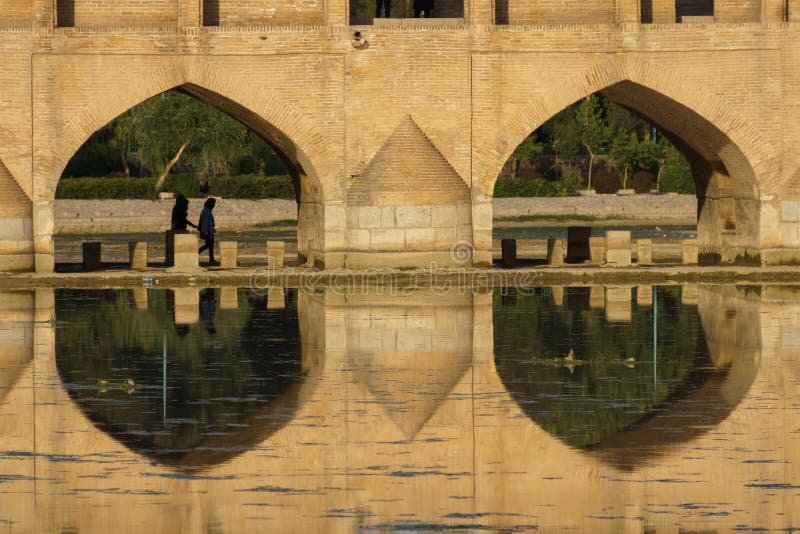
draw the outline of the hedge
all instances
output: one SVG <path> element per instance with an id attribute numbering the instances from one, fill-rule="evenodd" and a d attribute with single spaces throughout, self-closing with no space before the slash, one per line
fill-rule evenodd
<path id="1" fill-rule="evenodd" d="M 56 193 L 57 199 L 152 199 L 156 197 L 155 189 L 156 177 L 138 178 L 129 177 L 113 178 L 108 177 L 100 178 L 65 178 L 60 180 Z M 215 177 L 210 179 L 210 195 L 234 199 L 251 199 L 270 198 L 295 199 L 295 192 L 293 182 L 289 176 L 274 176 L 241 175 L 228 177 Z M 175 174 L 167 177 L 162 191 L 185 195 L 190 198 L 198 196 L 199 185 L 195 176 L 184 174 Z"/>
<path id="2" fill-rule="evenodd" d="M 546 197 L 571 196 L 576 193 L 574 185 L 571 181 L 560 180 L 558 181 L 552 181 L 544 179 L 533 179 L 501 178 L 496 181 L 493 196 L 497 198 L 522 197 Z"/>

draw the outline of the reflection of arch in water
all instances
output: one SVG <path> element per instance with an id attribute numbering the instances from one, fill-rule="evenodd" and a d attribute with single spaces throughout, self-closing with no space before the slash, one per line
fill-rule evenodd
<path id="1" fill-rule="evenodd" d="M 187 336 L 181 338 L 170 328 L 162 327 L 169 319 L 166 295 L 152 290 L 149 295 L 150 309 L 139 313 L 128 304 L 126 294 L 100 291 L 88 296 L 84 290 L 82 300 L 71 303 L 89 310 L 83 317 L 71 308 L 69 292 L 59 292 L 56 316 L 69 314 L 73 336 L 58 328 L 56 339 L 56 360 L 59 375 L 70 397 L 92 424 L 131 450 L 167 466 L 184 469 L 197 469 L 226 462 L 263 442 L 291 421 L 300 405 L 314 390 L 318 366 L 305 366 L 298 323 L 304 311 L 292 305 L 281 311 L 267 310 L 265 299 L 242 291 L 240 301 L 250 301 L 234 310 L 218 310 L 216 314 L 217 330 L 213 335 L 200 325 L 193 325 Z M 167 420 L 162 419 L 162 390 L 154 377 L 153 371 L 162 371 L 161 348 L 163 331 L 168 333 L 168 365 L 173 378 L 167 382 Z M 101 328 L 108 326 L 95 350 L 74 341 L 82 336 L 81 327 Z M 126 378 L 132 378 L 141 388 L 129 393 Z M 104 322 L 95 324 L 96 315 L 103 315 Z M 221 353 L 215 347 L 228 347 Z M 229 341 L 219 342 L 220 337 L 227 337 Z"/>
<path id="2" fill-rule="evenodd" d="M 745 299 L 733 289 L 722 287 L 701 288 L 698 309 L 702 325 L 692 369 L 685 377 L 684 381 L 665 398 L 651 406 L 649 411 L 631 424 L 611 432 L 594 442 L 580 448 L 620 469 L 628 470 L 664 452 L 671 446 L 697 438 L 724 421 L 747 393 L 754 379 L 760 352 L 760 325 L 756 302 Z M 508 392 L 527 416 L 539 425 L 542 414 L 535 410 L 535 395 L 510 373 L 512 369 L 501 361 L 497 361 L 497 371 Z M 552 424 L 543 424 L 543 428 L 569 444 L 569 436 L 560 436 Z"/>

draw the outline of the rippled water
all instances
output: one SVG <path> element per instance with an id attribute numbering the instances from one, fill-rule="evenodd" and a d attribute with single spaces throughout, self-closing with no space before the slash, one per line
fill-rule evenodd
<path id="1" fill-rule="evenodd" d="M 0 293 L 0 532 L 222 532 L 305 531 L 549 530 L 667 532 L 794 529 L 800 527 L 800 288 L 785 286 L 700 286 L 496 289 L 493 293 L 464 291 L 342 294 L 331 289 L 251 291 L 247 289 L 40 290 Z"/>

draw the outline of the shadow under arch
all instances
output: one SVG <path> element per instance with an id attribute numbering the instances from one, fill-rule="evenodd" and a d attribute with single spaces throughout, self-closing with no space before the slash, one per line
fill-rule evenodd
<path id="1" fill-rule="evenodd" d="M 671 367 L 663 384 L 651 389 L 646 380 L 627 379 L 626 391 L 615 390 L 616 385 L 626 382 L 625 378 L 601 371 L 586 382 L 581 365 L 569 371 L 564 368 L 549 373 L 530 364 L 530 358 L 496 353 L 495 367 L 503 385 L 520 409 L 530 420 L 561 441 L 620 470 L 630 471 L 711 430 L 727 419 L 748 392 L 754 380 L 760 357 L 760 323 L 756 301 L 749 301 L 723 287 L 702 288 L 697 308 L 680 305 L 666 293 L 663 305 L 684 316 L 680 321 L 689 327 L 663 331 L 665 340 L 676 340 L 696 334 L 691 346 L 678 342 L 672 348 L 663 347 L 659 354 L 664 366 Z M 583 321 L 602 334 L 613 328 L 589 310 L 579 321 Z M 635 368 L 625 369 L 622 356 L 618 356 L 615 364 L 621 375 L 648 363 L 638 356 Z M 635 314 L 630 326 L 608 336 L 624 339 L 636 328 L 637 319 Z M 555 326 L 537 310 L 538 319 L 533 322 L 551 329 Z M 576 357 L 587 357 L 589 370 L 599 364 L 576 350 Z M 585 342 L 588 329 L 581 329 L 576 336 Z M 643 341 L 630 339 L 629 347 L 640 347 Z M 518 351 L 534 351 L 526 346 L 517 347 Z M 613 340 L 605 348 L 621 345 Z M 508 334 L 496 331 L 495 339 Z M 684 354 L 688 347 L 692 354 Z"/>
<path id="2" fill-rule="evenodd" d="M 759 255 L 760 223 L 760 189 L 772 187 L 781 178 L 780 163 L 772 156 L 777 153 L 766 138 L 731 106 L 705 88 L 669 69 L 637 59 L 626 58 L 602 62 L 580 73 L 550 93 L 534 97 L 515 117 L 498 126 L 495 142 L 497 147 L 490 160 L 477 163 L 474 172 L 483 185 L 476 191 L 491 197 L 502 167 L 520 143 L 548 120 L 567 107 L 583 98 L 598 92 L 642 117 L 662 130 L 689 161 L 695 178 L 698 201 L 698 236 L 703 262 L 757 261 Z"/>
<path id="3" fill-rule="evenodd" d="M 307 344 L 302 338 L 298 309 L 291 300 L 285 310 L 268 310 L 263 296 L 246 296 L 249 304 L 216 312 L 216 332 L 210 333 L 205 323 L 172 326 L 169 298 L 151 290 L 149 310 L 136 311 L 124 291 L 57 291 L 56 308 L 56 367 L 62 386 L 72 402 L 94 427 L 132 451 L 160 465 L 180 471 L 198 471 L 223 463 L 259 446 L 293 420 L 303 403 L 313 394 L 320 373 L 319 354 L 302 354 Z M 163 333 L 168 347 L 167 365 L 162 362 L 162 332 L 165 321 L 169 328 Z M 90 332 L 102 337 L 82 344 Z M 157 377 L 166 371 L 166 382 Z M 157 335 L 148 334 L 155 324 Z M 250 294 L 244 289 L 239 297 Z"/>
<path id="4" fill-rule="evenodd" d="M 310 133 L 306 124 L 310 121 L 289 104 L 267 93 L 260 94 L 256 105 L 248 105 L 235 96 L 227 94 L 222 82 L 215 83 L 216 78 L 210 75 L 205 83 L 200 80 L 186 81 L 187 76 L 169 76 L 165 74 L 153 78 L 170 80 L 167 84 L 162 83 L 143 94 L 134 94 L 90 113 L 83 111 L 65 125 L 65 134 L 60 141 L 59 152 L 53 155 L 53 176 L 58 180 L 71 159 L 91 135 L 110 122 L 147 100 L 167 91 L 174 90 L 192 97 L 231 117 L 252 131 L 273 148 L 284 164 L 293 181 L 298 209 L 298 253 L 301 263 L 309 261 L 322 265 L 324 261 L 325 210 L 326 188 L 318 171 L 318 161 L 330 158 L 323 138 L 318 132 Z M 332 189 L 330 196 L 335 196 L 336 191 Z"/>

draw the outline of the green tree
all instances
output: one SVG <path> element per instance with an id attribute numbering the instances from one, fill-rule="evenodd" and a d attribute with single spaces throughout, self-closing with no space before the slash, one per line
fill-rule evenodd
<path id="1" fill-rule="evenodd" d="M 530 160 L 530 159 L 543 153 L 544 147 L 538 140 L 535 131 L 525 139 L 515 150 L 511 157 L 512 163 L 512 176 L 517 177 L 521 162 Z"/>
<path id="2" fill-rule="evenodd" d="M 230 117 L 191 97 L 175 91 L 170 91 L 150 99 L 129 111 L 128 116 L 122 121 L 132 133 L 132 138 L 139 148 L 141 163 L 160 174 L 156 184 L 156 192 L 160 191 L 168 174 L 186 153 L 187 159 L 191 160 L 201 182 L 207 179 L 211 172 L 229 173 L 229 161 L 242 151 L 247 132 L 245 127 Z"/>
<path id="3" fill-rule="evenodd" d="M 559 145 L 565 148 L 574 150 L 576 144 L 584 149 L 589 154 L 589 161 L 587 179 L 587 189 L 591 189 L 594 159 L 599 154 L 602 147 L 608 142 L 609 132 L 608 126 L 603 116 L 603 108 L 599 98 L 594 94 L 578 102 L 571 120 L 562 127 L 557 129 L 559 140 Z"/>

